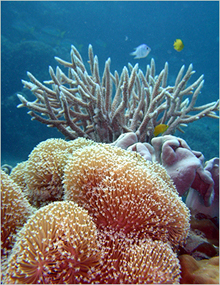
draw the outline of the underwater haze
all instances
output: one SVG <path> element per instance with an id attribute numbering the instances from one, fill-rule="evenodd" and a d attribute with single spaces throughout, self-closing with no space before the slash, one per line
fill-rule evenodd
<path id="1" fill-rule="evenodd" d="M 147 64 L 150 64 L 151 58 L 155 59 L 157 74 L 162 70 L 166 61 L 169 63 L 168 85 L 173 85 L 179 70 L 183 64 L 188 68 L 189 64 L 193 63 L 193 68 L 196 72 L 192 77 L 190 82 L 194 82 L 203 73 L 205 82 L 196 104 L 201 105 L 217 100 L 219 96 L 219 2 L 215 1 L 166 1 L 131 1 L 127 2 L 121 1 L 85 1 L 44 1 L 1 1 L 1 164 L 7 163 L 15 166 L 17 162 L 27 160 L 29 154 L 38 143 L 49 138 L 65 138 L 54 128 L 50 128 L 36 121 L 31 121 L 31 117 L 27 113 L 27 108 L 16 108 L 20 102 L 16 94 L 19 93 L 31 100 L 35 100 L 34 96 L 22 87 L 21 79 L 28 80 L 27 71 L 31 72 L 40 82 L 51 79 L 47 70 L 50 64 L 54 69 L 58 63 L 54 60 L 54 55 L 69 61 L 71 43 L 80 51 L 85 63 L 88 59 L 88 45 L 92 44 L 94 52 L 99 57 L 100 75 L 103 71 L 105 62 L 110 56 L 112 73 L 116 70 L 120 73 L 129 62 L 134 66 L 137 62 L 140 68 L 145 72 Z M 184 139 L 193 150 L 201 151 L 204 155 L 206 161 L 219 155 L 219 123 L 217 119 L 204 118 L 190 124 L 184 129 L 185 133 L 176 132 L 175 135 Z M 131 54 L 140 44 L 146 44 L 152 51 L 144 58 L 135 58 Z M 176 39 L 181 39 L 185 47 L 180 51 L 174 49 L 173 44 Z"/>

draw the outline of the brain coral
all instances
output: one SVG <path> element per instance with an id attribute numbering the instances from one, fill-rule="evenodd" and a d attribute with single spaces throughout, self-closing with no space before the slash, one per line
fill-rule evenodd
<path id="1" fill-rule="evenodd" d="M 65 188 L 65 199 L 76 202 L 81 206 L 87 209 L 99 229 L 109 232 L 120 232 L 129 236 L 147 237 L 165 242 L 170 242 L 174 245 L 184 242 L 189 230 L 189 211 L 178 195 L 176 190 L 171 180 L 162 166 L 157 164 L 145 161 L 141 156 L 113 146 L 102 144 L 97 144 L 80 149 L 70 157 L 65 168 L 64 182 Z"/>
<path id="2" fill-rule="evenodd" d="M 21 190 L 16 183 L 15 184 L 11 178 L 5 173 L 1 170 L 1 257 L 4 258 L 8 255 L 15 241 L 15 234 L 23 225 L 26 222 L 30 215 L 34 213 L 34 211 L 30 204 L 29 204 Z"/>
<path id="3" fill-rule="evenodd" d="M 29 284 L 41 283 L 45 284 L 79 283 L 90 283 L 93 277 L 93 272 L 99 263 L 100 253 L 98 249 L 97 232 L 96 227 L 87 212 L 72 202 L 61 201 L 63 202 L 54 202 L 41 208 L 31 217 L 18 234 L 17 240 L 7 264 L 7 270 L 4 279 L 4 283 L 10 284 L 14 283 Z"/>

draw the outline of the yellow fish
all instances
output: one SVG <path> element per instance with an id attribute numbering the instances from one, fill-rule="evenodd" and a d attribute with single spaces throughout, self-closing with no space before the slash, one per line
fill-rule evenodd
<path id="1" fill-rule="evenodd" d="M 173 45 L 175 50 L 180 51 L 184 48 L 184 45 L 181 39 L 176 39 L 176 40 Z"/>
<path id="2" fill-rule="evenodd" d="M 162 134 L 168 129 L 168 125 L 164 124 L 161 124 L 157 125 L 154 129 L 154 136 L 159 136 L 157 135 Z"/>

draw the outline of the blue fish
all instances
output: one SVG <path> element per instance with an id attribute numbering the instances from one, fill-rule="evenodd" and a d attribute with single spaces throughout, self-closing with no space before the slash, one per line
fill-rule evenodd
<path id="1" fill-rule="evenodd" d="M 134 52 L 130 53 L 130 55 L 134 55 L 137 59 L 146 57 L 150 52 L 151 50 L 152 49 L 145 44 L 142 44 L 140 45 L 137 47 L 136 47 Z"/>

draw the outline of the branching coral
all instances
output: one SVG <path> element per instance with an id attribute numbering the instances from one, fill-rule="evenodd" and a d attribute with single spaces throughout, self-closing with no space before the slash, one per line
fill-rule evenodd
<path id="1" fill-rule="evenodd" d="M 99 263 L 100 258 L 100 254 L 97 237 L 96 227 L 87 212 L 72 202 L 54 202 L 38 210 L 24 226 L 18 235 L 16 244 L 8 261 L 7 270 L 4 279 L 4 283 L 10 284 L 14 283 L 27 284 L 33 284 L 40 283 L 44 284 L 81 283 L 91 283 L 94 274 L 93 272 Z"/>
<path id="2" fill-rule="evenodd" d="M 120 232 L 131 237 L 137 236 L 141 238 L 145 236 L 166 242 L 169 241 L 172 245 L 177 245 L 185 240 L 189 227 L 189 213 L 187 208 L 178 195 L 176 190 L 164 168 L 158 164 L 145 161 L 141 156 L 135 153 L 131 153 L 123 149 L 103 144 L 97 144 L 97 145 L 85 147 L 74 153 L 69 159 L 65 169 L 64 183 L 65 187 L 65 200 L 75 201 L 81 206 L 88 210 L 99 229 L 110 232 Z"/>
<path id="3" fill-rule="evenodd" d="M 139 69 L 137 63 L 134 67 L 129 63 L 129 71 L 125 66 L 120 76 L 116 70 L 113 75 L 110 71 L 110 57 L 105 64 L 105 69 L 101 79 L 99 73 L 98 57 L 94 56 L 92 46 L 89 44 L 89 60 L 91 75 L 89 75 L 84 64 L 81 56 L 73 45 L 71 49 L 71 62 L 67 62 L 57 57 L 54 58 L 62 65 L 68 68 L 68 76 L 63 73 L 59 67 L 56 68 L 56 72 L 49 66 L 49 72 L 52 80 L 43 82 L 52 85 L 52 89 L 47 87 L 36 79 L 29 71 L 27 74 L 32 82 L 22 81 L 25 87 L 31 90 L 37 98 L 34 102 L 28 102 L 22 95 L 18 94 L 18 97 L 22 103 L 17 107 L 26 107 L 31 110 L 29 113 L 33 119 L 37 120 L 51 127 L 55 127 L 69 139 L 73 139 L 77 137 L 84 137 L 103 142 L 112 142 L 121 134 L 129 131 L 135 132 L 140 142 L 150 141 L 153 136 L 155 126 L 159 124 L 167 124 L 169 127 L 164 134 L 174 134 L 176 129 L 181 130 L 182 126 L 206 116 L 217 118 L 215 111 L 219 110 L 219 101 L 214 102 L 199 106 L 195 106 L 196 101 L 204 82 L 202 74 L 195 82 L 188 86 L 186 85 L 194 71 L 191 63 L 184 76 L 184 65 L 180 70 L 177 76 L 174 86 L 167 86 L 168 68 L 168 63 L 166 62 L 164 68 L 157 77 L 155 74 L 155 64 L 152 58 L 151 64 L 147 66 L 146 75 Z M 190 95 L 191 99 L 185 97 Z"/>

